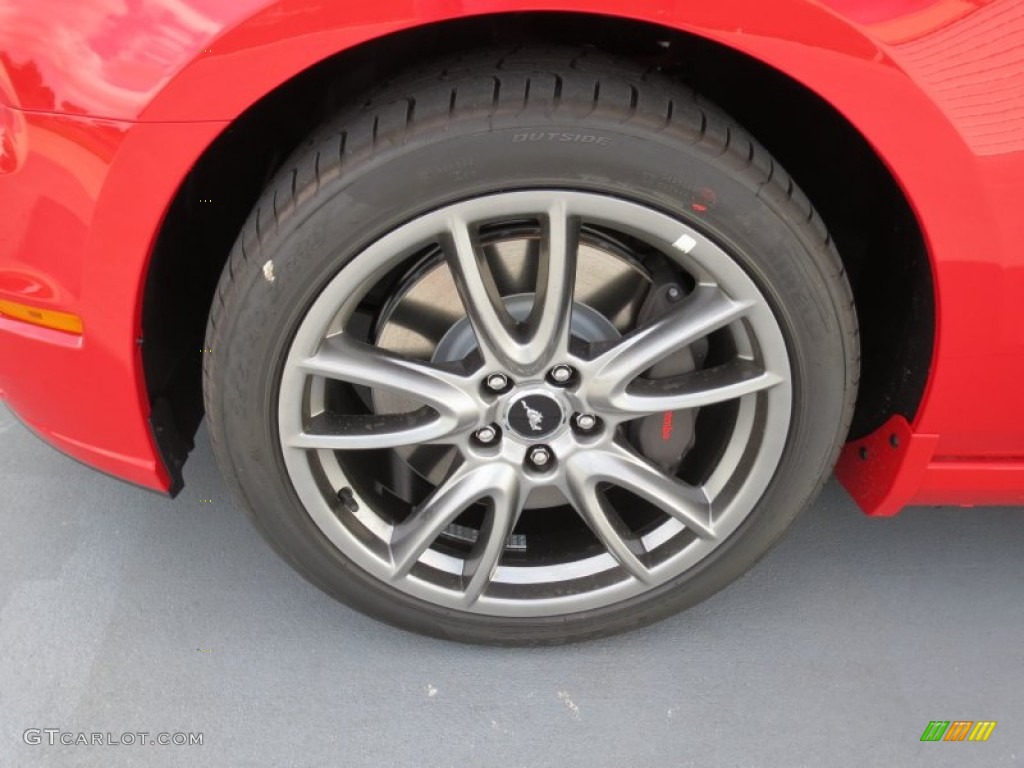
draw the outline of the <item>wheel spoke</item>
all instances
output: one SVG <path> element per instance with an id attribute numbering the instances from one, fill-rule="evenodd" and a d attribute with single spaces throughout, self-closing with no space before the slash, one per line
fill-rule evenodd
<path id="1" fill-rule="evenodd" d="M 693 371 L 672 378 L 660 380 L 637 380 L 624 392 L 614 392 L 607 400 L 597 400 L 602 407 L 626 416 L 635 417 L 676 410 L 699 408 L 724 402 L 771 388 L 783 382 L 784 377 L 766 370 L 759 364 L 747 359 L 735 359 L 727 363 L 712 368 Z"/>
<path id="2" fill-rule="evenodd" d="M 411 413 L 358 415 L 322 414 L 314 418 L 303 433 L 285 438 L 293 447 L 334 449 L 338 450 L 387 448 L 429 441 L 439 441 L 471 426 L 478 415 L 477 403 L 467 391 L 475 385 L 468 379 L 425 363 L 408 359 L 339 334 L 326 339 L 313 357 L 299 363 L 299 368 L 307 374 L 390 391 L 429 407 Z"/>
<path id="3" fill-rule="evenodd" d="M 548 212 L 544 243 L 541 253 L 535 303 L 528 323 L 530 337 L 525 354 L 526 362 L 541 364 L 548 360 L 565 357 L 569 344 L 569 335 L 580 233 L 580 222 L 577 218 L 568 216 L 564 203 L 553 206 Z"/>
<path id="4" fill-rule="evenodd" d="M 566 485 L 568 498 L 584 521 L 609 553 L 628 573 L 644 583 L 652 583 L 652 574 L 642 559 L 645 553 L 642 543 L 626 529 L 598 488 L 599 479 L 592 474 L 588 460 L 570 462 L 566 468 Z"/>
<path id="5" fill-rule="evenodd" d="M 468 317 L 472 324 L 482 356 L 489 367 L 497 368 L 518 369 L 515 351 L 520 346 L 516 324 L 507 311 L 499 293 L 484 252 L 472 227 L 460 218 L 452 217 L 448 223 L 448 231 L 442 243 L 454 279 Z"/>
<path id="6" fill-rule="evenodd" d="M 517 475 L 509 465 L 492 463 L 479 465 L 462 465 L 425 500 L 413 510 L 407 519 L 395 527 L 390 544 L 392 566 L 395 577 L 405 576 L 445 528 L 474 503 L 486 499 L 492 501 L 492 511 L 509 510 L 518 503 L 512 501 L 519 494 Z"/>
<path id="7" fill-rule="evenodd" d="M 544 218 L 543 244 L 540 250 L 534 306 L 526 322 L 519 323 L 509 315 L 484 252 L 471 225 L 461 219 L 453 218 L 443 242 L 451 270 L 486 364 L 493 368 L 505 369 L 517 375 L 535 374 L 554 357 L 566 353 L 568 345 L 580 228 L 580 220 L 568 215 L 564 203 L 555 203 Z"/>
<path id="8" fill-rule="evenodd" d="M 490 507 L 473 553 L 464 564 L 463 578 L 467 585 L 464 592 L 463 603 L 467 607 L 473 605 L 485 591 L 497 568 L 502 554 L 519 518 L 522 511 L 524 499 L 515 476 L 515 471 L 511 469 L 501 486 L 494 486 L 490 500 Z"/>
<path id="9" fill-rule="evenodd" d="M 671 313 L 650 324 L 631 333 L 589 362 L 588 368 L 593 371 L 589 389 L 608 400 L 625 391 L 632 381 L 668 355 L 728 325 L 744 316 L 753 304 L 730 299 L 715 285 L 700 285 Z"/>
<path id="10" fill-rule="evenodd" d="M 682 523 L 699 537 L 711 540 L 716 538 L 711 519 L 711 503 L 702 489 L 685 483 L 669 475 L 646 459 L 626 447 L 615 445 L 608 451 L 598 452 L 590 459 L 591 475 L 596 479 L 608 482 L 623 488 L 655 505 Z"/>
<path id="11" fill-rule="evenodd" d="M 429 409 L 423 407 L 417 411 L 405 414 L 385 414 L 349 415 L 325 412 L 315 416 L 301 433 L 290 438 L 287 443 L 292 447 L 306 449 L 347 450 L 373 450 L 414 445 L 425 442 L 439 442 L 452 435 L 453 429 L 450 423 Z"/>

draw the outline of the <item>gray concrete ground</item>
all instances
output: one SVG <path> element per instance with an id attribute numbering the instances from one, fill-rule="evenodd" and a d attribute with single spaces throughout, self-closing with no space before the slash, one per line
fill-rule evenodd
<path id="1" fill-rule="evenodd" d="M 1024 589 L 1024 515 L 1020 509 L 916 509 L 889 521 L 865 519 L 834 481 L 781 545 L 749 575 L 697 608 L 649 629 L 609 640 L 558 649 L 504 650 L 460 646 L 399 632 L 339 606 L 297 577 L 269 550 L 231 500 L 217 472 L 204 431 L 187 468 L 187 489 L 175 503 L 94 473 L 42 445 L 0 408 L 0 766 L 661 766 L 994 766 L 1015 764 L 1024 752 Z M 30 728 L 57 728 L 66 733 L 202 732 L 203 746 L 57 746 L 24 744 L 23 733 Z M 998 720 L 988 743 L 920 743 L 927 722 L 937 719 Z"/>

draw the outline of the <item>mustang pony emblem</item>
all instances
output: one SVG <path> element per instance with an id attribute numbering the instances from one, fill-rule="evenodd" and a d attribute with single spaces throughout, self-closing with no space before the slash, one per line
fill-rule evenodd
<path id="1" fill-rule="evenodd" d="M 536 431 L 542 431 L 543 427 L 543 414 L 539 411 L 530 407 L 525 401 L 520 401 L 527 414 L 531 430 Z"/>

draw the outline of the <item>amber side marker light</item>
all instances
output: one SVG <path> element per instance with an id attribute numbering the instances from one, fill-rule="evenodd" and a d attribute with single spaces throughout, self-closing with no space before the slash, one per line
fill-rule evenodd
<path id="1" fill-rule="evenodd" d="M 82 319 L 73 314 L 36 308 L 5 300 L 0 300 L 0 316 L 5 316 L 35 325 L 79 335 L 83 332 Z"/>

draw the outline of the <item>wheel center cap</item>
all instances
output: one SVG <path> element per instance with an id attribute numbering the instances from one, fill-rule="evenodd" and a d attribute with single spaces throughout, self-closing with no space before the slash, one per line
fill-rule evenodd
<path id="1" fill-rule="evenodd" d="M 565 423 L 565 411 L 555 397 L 542 392 L 523 393 L 510 401 L 506 411 L 505 418 L 508 428 L 521 438 L 533 441 L 543 440 L 549 437 Z"/>

